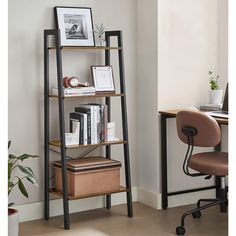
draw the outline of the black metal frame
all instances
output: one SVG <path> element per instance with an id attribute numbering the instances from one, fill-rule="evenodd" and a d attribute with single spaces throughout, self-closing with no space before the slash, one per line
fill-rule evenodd
<path id="1" fill-rule="evenodd" d="M 62 59 L 60 39 L 60 29 L 54 29 L 52 30 L 44 30 L 44 144 L 45 148 L 44 155 L 44 203 L 45 201 L 44 210 L 44 217 L 47 221 L 50 216 L 49 207 L 50 209 L 50 200 L 49 196 L 50 188 L 49 167 L 50 163 L 49 158 L 49 90 L 49 37 L 52 36 L 55 38 L 56 52 L 58 91 L 59 120 L 61 150 L 62 176 L 63 200 L 64 224 L 64 229 L 69 229 L 70 227 L 68 194 L 66 160 L 65 129 L 64 106 L 63 81 L 62 66 Z M 119 63 L 120 85 L 120 89 L 124 96 L 121 96 L 122 123 L 123 131 L 123 140 L 126 141 L 123 145 L 124 153 L 125 173 L 127 201 L 127 210 L 129 218 L 133 216 L 132 193 L 129 152 L 128 131 L 128 127 L 125 84 L 124 65 L 124 60 L 122 44 L 122 31 L 105 31 L 105 37 L 108 47 L 110 46 L 110 37 L 117 37 L 118 47 L 118 59 Z M 108 121 L 110 121 L 111 115 L 111 108 L 110 97 L 106 97 L 105 102 L 108 106 Z M 107 47 L 105 51 L 105 65 L 110 65 L 110 51 Z M 106 195 L 106 206 L 109 210 L 111 206 L 111 195 Z M 111 147 L 106 145 L 106 158 L 111 158 Z"/>
<path id="2" fill-rule="evenodd" d="M 176 117 L 176 115 L 172 115 L 166 114 L 161 113 L 160 117 L 161 125 L 160 129 L 161 131 L 161 178 L 162 194 L 161 192 L 162 198 L 162 208 L 167 210 L 168 206 L 168 197 L 171 196 L 189 193 L 191 192 L 206 191 L 204 190 L 216 189 L 216 198 L 219 198 L 220 194 L 220 177 L 215 177 L 215 185 L 211 186 L 196 188 L 177 191 L 172 192 L 168 192 L 168 183 L 167 170 L 168 166 L 167 159 L 167 119 L 174 118 Z M 220 151 L 221 149 L 221 143 L 215 147 L 215 151 Z"/>

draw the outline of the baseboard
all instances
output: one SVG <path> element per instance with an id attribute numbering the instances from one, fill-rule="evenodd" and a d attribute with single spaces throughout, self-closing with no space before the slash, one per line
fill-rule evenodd
<path id="1" fill-rule="evenodd" d="M 158 199 L 159 197 L 157 193 L 145 190 L 145 189 L 138 187 L 137 190 L 137 195 L 138 201 L 153 208 L 158 209 Z"/>
<path id="2" fill-rule="evenodd" d="M 22 205 L 14 206 L 19 212 L 19 218 L 20 222 L 24 222 L 44 218 L 44 202 L 42 201 L 40 202 L 39 202 L 27 204 Z M 69 206 L 70 213 L 80 212 L 94 209 L 103 208 L 105 205 L 105 198 L 101 196 L 100 197 L 96 197 L 84 199 L 70 201 Z M 62 215 L 63 213 L 63 208 L 62 199 L 55 199 L 50 201 L 50 217 L 55 216 Z M 111 199 L 112 201 L 112 205 L 118 205 L 126 203 L 126 194 L 124 193 L 116 193 L 118 194 L 113 194 Z M 137 187 L 132 187 L 132 198 L 133 202 L 137 202 Z"/>
<path id="3" fill-rule="evenodd" d="M 208 190 L 204 191 L 201 191 L 178 195 L 168 197 L 168 207 L 175 207 L 183 205 L 187 205 L 196 203 L 198 199 L 203 198 L 214 198 L 215 196 L 215 190 Z M 142 203 L 156 209 L 162 209 L 161 198 L 161 193 L 157 193 L 146 190 L 142 188 L 138 187 L 137 190 L 137 200 Z"/>
<path id="4" fill-rule="evenodd" d="M 168 197 L 168 207 L 174 207 L 178 206 L 191 204 L 196 203 L 199 198 L 214 198 L 215 194 L 215 190 L 207 190 L 203 191 L 190 193 L 172 196 Z M 149 191 L 139 187 L 133 187 L 132 192 L 133 202 L 138 201 L 153 208 L 158 209 L 162 209 L 161 202 L 161 193 L 157 193 Z M 44 216 L 44 202 L 37 202 L 35 203 L 20 205 L 14 207 L 19 211 L 20 222 L 24 222 L 38 219 L 42 219 Z M 105 205 L 104 197 L 95 197 L 93 198 L 84 199 L 78 200 L 70 201 L 69 207 L 70 209 L 70 213 L 80 212 L 88 210 L 96 209 L 104 207 Z M 57 216 L 63 214 L 63 208 L 62 199 L 55 199 L 50 201 L 50 216 Z M 126 203 L 126 193 L 119 193 L 112 195 L 112 205 L 117 205 Z"/>

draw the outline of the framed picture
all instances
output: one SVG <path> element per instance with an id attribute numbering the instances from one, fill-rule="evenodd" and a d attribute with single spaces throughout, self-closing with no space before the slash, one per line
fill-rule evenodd
<path id="1" fill-rule="evenodd" d="M 112 66 L 93 66 L 91 67 L 92 73 L 93 82 L 95 89 L 95 91 L 98 92 L 105 92 L 114 93 L 115 91 L 114 81 L 113 74 Z"/>
<path id="2" fill-rule="evenodd" d="M 61 38 L 61 46 L 95 46 L 94 37 L 93 25 L 92 18 L 92 13 L 91 8 L 71 7 L 55 7 L 55 15 L 57 26 L 60 30 Z"/>

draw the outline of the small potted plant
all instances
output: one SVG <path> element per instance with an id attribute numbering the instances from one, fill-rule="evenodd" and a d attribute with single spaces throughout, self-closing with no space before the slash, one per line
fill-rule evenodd
<path id="1" fill-rule="evenodd" d="M 209 93 L 209 103 L 212 104 L 221 104 L 222 102 L 223 94 L 223 90 L 221 89 L 219 89 L 219 85 L 218 80 L 220 76 L 219 75 L 215 76 L 214 76 L 212 71 L 208 71 L 209 79 L 210 88 Z"/>
<path id="2" fill-rule="evenodd" d="M 16 156 L 12 154 L 8 154 L 8 196 L 15 187 L 18 186 L 18 188 L 23 195 L 28 198 L 28 193 L 24 185 L 24 181 L 27 181 L 38 187 L 38 184 L 35 176 L 31 168 L 22 165 L 23 161 L 29 158 L 33 158 L 38 157 L 37 155 L 25 154 L 19 155 L 21 156 Z M 18 212 L 16 209 L 10 208 L 15 204 L 11 202 L 11 203 L 8 204 L 8 236 L 18 236 L 19 222 L 18 216 Z M 16 175 L 15 172 L 16 169 L 20 170 L 21 174 L 20 176 Z M 8 143 L 8 149 L 9 149 L 11 142 L 10 140 Z"/>

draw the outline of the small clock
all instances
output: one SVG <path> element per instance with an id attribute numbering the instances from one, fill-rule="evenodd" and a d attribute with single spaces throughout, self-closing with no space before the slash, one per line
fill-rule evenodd
<path id="1" fill-rule="evenodd" d="M 74 88 L 75 87 L 79 87 L 80 83 L 78 78 L 76 77 L 64 77 L 63 80 L 63 84 L 65 88 L 70 88 L 70 87 Z"/>

